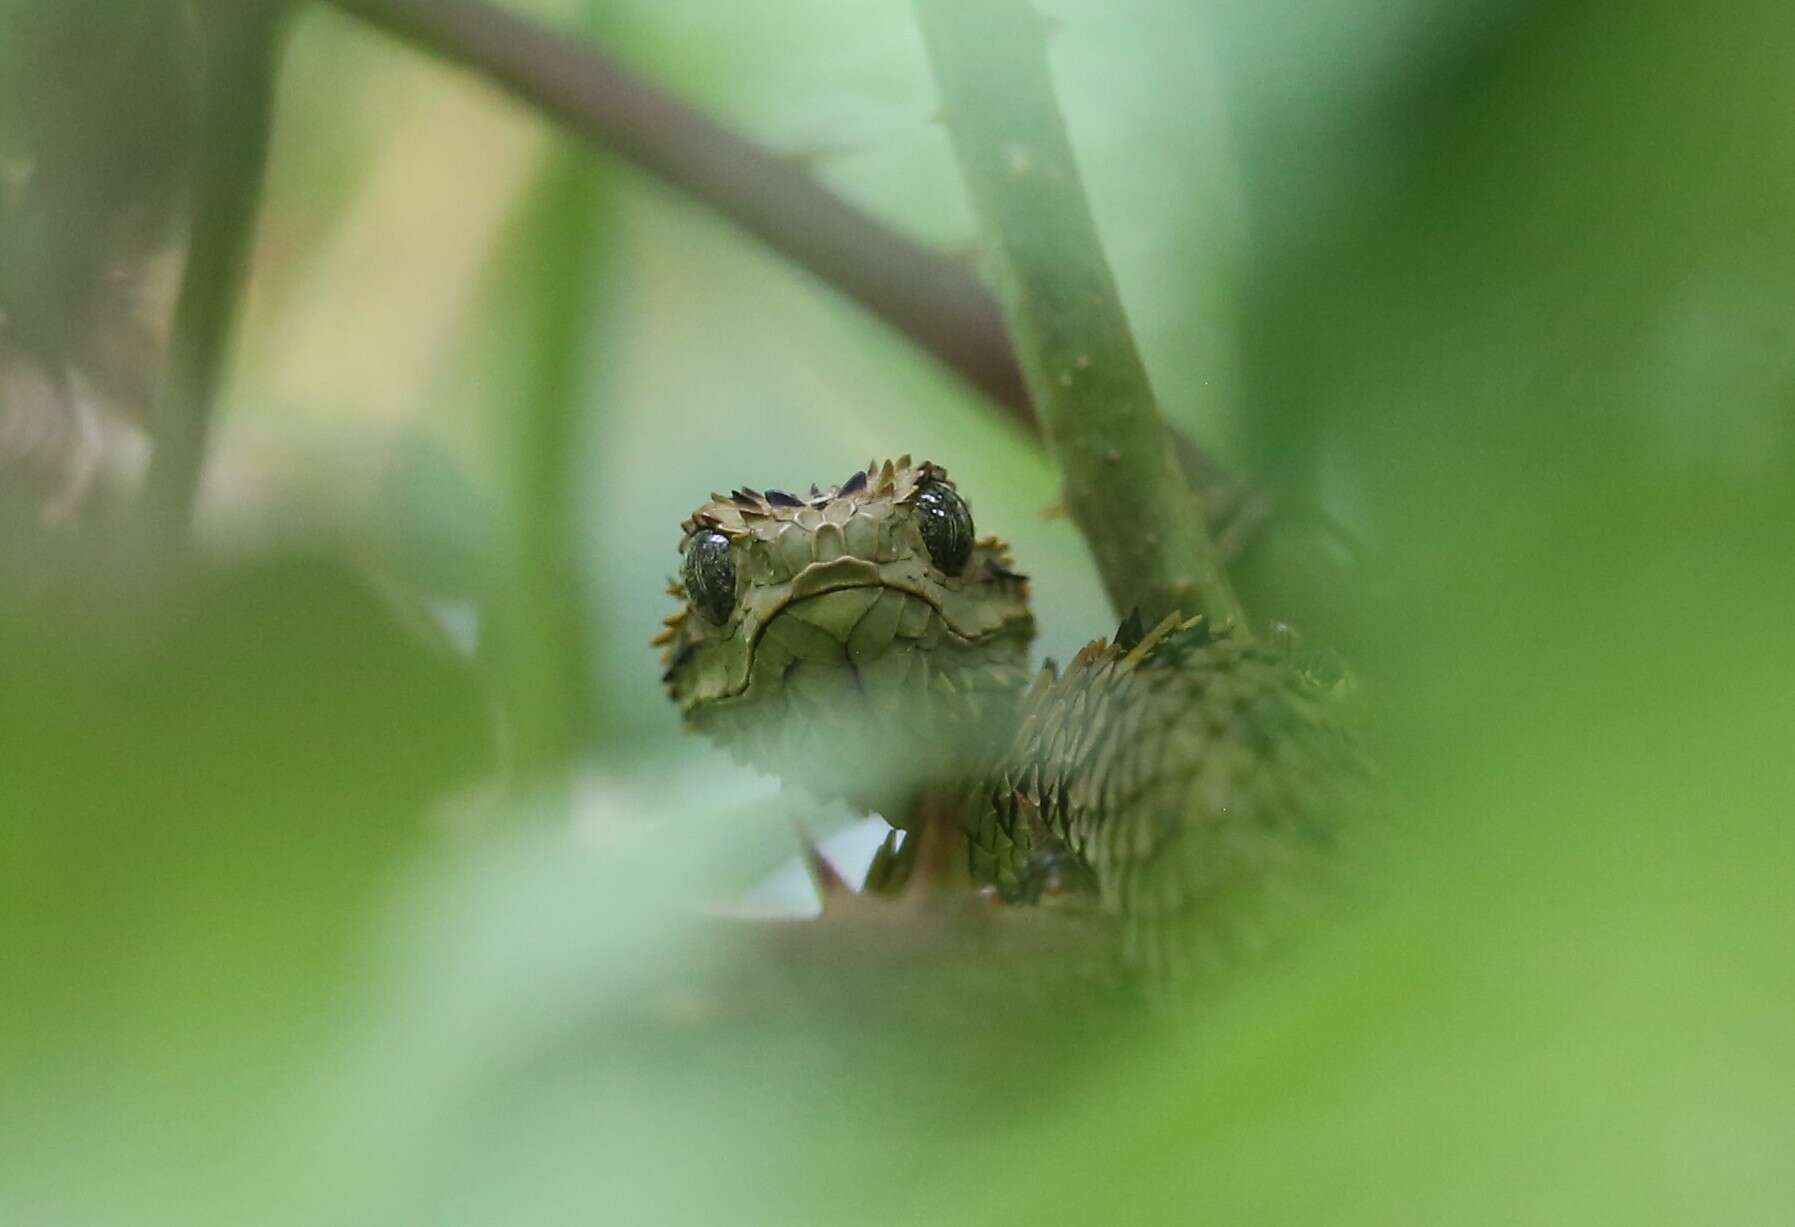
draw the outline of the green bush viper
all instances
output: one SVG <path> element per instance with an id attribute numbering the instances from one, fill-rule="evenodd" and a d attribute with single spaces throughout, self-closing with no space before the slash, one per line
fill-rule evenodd
<path id="1" fill-rule="evenodd" d="M 1004 542 L 975 535 L 970 508 L 941 467 L 904 458 L 859 470 L 839 485 L 803 496 L 744 488 L 709 499 L 681 526 L 682 577 L 670 590 L 681 603 L 661 634 L 668 688 L 688 723 L 753 767 L 882 815 L 899 828 L 944 815 L 963 844 L 965 873 L 1016 903 L 1070 894 L 1119 919 L 1124 963 L 1149 975 L 1177 979 L 1255 935 L 1267 902 L 1302 889 L 1329 860 L 1337 834 L 1363 799 L 1365 770 L 1339 710 L 1340 676 L 1287 647 L 1172 616 L 1147 633 L 1131 618 L 1112 641 L 1092 641 L 1062 671 L 1049 664 L 1031 679 L 1025 658 L 1034 630 L 1027 579 L 1014 571 Z M 891 842 L 868 877 L 889 884 L 905 870 Z"/>

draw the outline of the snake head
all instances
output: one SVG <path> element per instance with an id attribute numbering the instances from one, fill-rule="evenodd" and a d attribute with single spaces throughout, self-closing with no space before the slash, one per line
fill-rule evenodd
<path id="1" fill-rule="evenodd" d="M 656 641 L 664 649 L 665 683 L 687 722 L 752 766 L 775 773 L 821 796 L 843 796 L 896 820 L 917 789 L 971 771 L 1006 733 L 1034 631 L 1026 579 L 1011 570 L 1008 548 L 994 537 L 977 538 L 969 508 L 941 467 L 904 457 L 858 470 L 839 485 L 804 496 L 745 488 L 712 497 L 681 526 L 682 577 L 669 590 L 682 603 Z"/>

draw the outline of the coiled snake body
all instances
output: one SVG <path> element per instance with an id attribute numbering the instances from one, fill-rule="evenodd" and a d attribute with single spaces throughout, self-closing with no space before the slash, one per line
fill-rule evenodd
<path id="1" fill-rule="evenodd" d="M 856 472 L 840 485 L 801 496 L 748 489 L 713 496 L 682 525 L 683 576 L 671 590 L 682 603 L 662 632 L 668 687 L 688 723 L 751 765 L 881 814 L 899 828 L 945 812 L 963 839 L 967 874 L 1019 903 L 1071 890 L 1120 920 L 1125 964 L 1173 979 L 1250 933 L 1265 904 L 1311 879 L 1362 793 L 1360 757 L 1336 710 L 1337 677 L 1289 650 L 1173 615 L 1147 632 L 1132 618 L 1112 640 L 1089 643 L 1062 672 L 1049 666 L 1030 679 L 1025 656 L 1034 631 L 1026 578 L 1013 571 L 1008 547 L 995 537 L 975 537 L 970 509 L 941 467 L 902 458 Z M 872 874 L 890 880 L 900 865 L 890 844 Z"/>

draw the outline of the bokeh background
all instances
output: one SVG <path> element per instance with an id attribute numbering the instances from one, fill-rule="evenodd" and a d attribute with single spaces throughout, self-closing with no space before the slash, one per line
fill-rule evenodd
<path id="1" fill-rule="evenodd" d="M 62 525 L 8 566 L 0 715 L 0 1217 L 9 1222 L 1785 1222 L 1795 1210 L 1795 959 L 1790 536 L 1795 392 L 1795 19 L 1783 5 L 1383 0 L 1047 0 L 1056 83 L 1111 261 L 1165 412 L 1240 473 L 1325 506 L 1365 547 L 1349 581 L 1303 596 L 1304 632 L 1343 645 L 1363 672 L 1393 814 L 1376 864 L 1301 941 L 1228 977 L 1192 1017 L 1102 1030 L 1045 1007 L 994 1012 L 978 1040 L 795 997 L 772 1024 L 716 986 L 788 982 L 742 958 L 716 917 L 789 867 L 792 817 L 833 832 L 851 816 L 779 791 L 678 730 L 651 651 L 682 518 L 710 489 L 836 481 L 869 456 L 907 451 L 943 462 L 1034 579 L 1044 653 L 1063 657 L 1114 624 L 1043 453 L 927 357 L 700 206 L 565 137 L 483 85 L 319 5 L 293 22 L 246 310 L 195 522 L 205 563 L 145 609 L 142 577 L 117 560 L 45 599 L 32 578 L 106 534 L 105 516 Z M 908 4 L 592 0 L 517 6 L 605 48 L 910 235 L 978 257 Z M 29 2 L 7 3 L 3 170 L 10 201 L 63 143 L 123 129 L 126 145 L 159 137 L 155 9 L 87 0 L 74 68 L 32 45 Z M 177 265 L 180 205 L 129 248 L 143 296 L 166 303 Z M 11 211 L 5 253 L 15 275 L 43 245 Z M 109 162 L 135 203 L 158 197 Z"/>

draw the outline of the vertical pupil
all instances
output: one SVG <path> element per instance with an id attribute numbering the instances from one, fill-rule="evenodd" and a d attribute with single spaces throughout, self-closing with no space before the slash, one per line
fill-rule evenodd
<path id="1" fill-rule="evenodd" d="M 730 553 L 728 538 L 717 531 L 704 531 L 693 537 L 687 548 L 684 564 L 685 584 L 695 609 L 710 623 L 719 624 L 727 620 L 735 600 L 735 569 Z"/>

